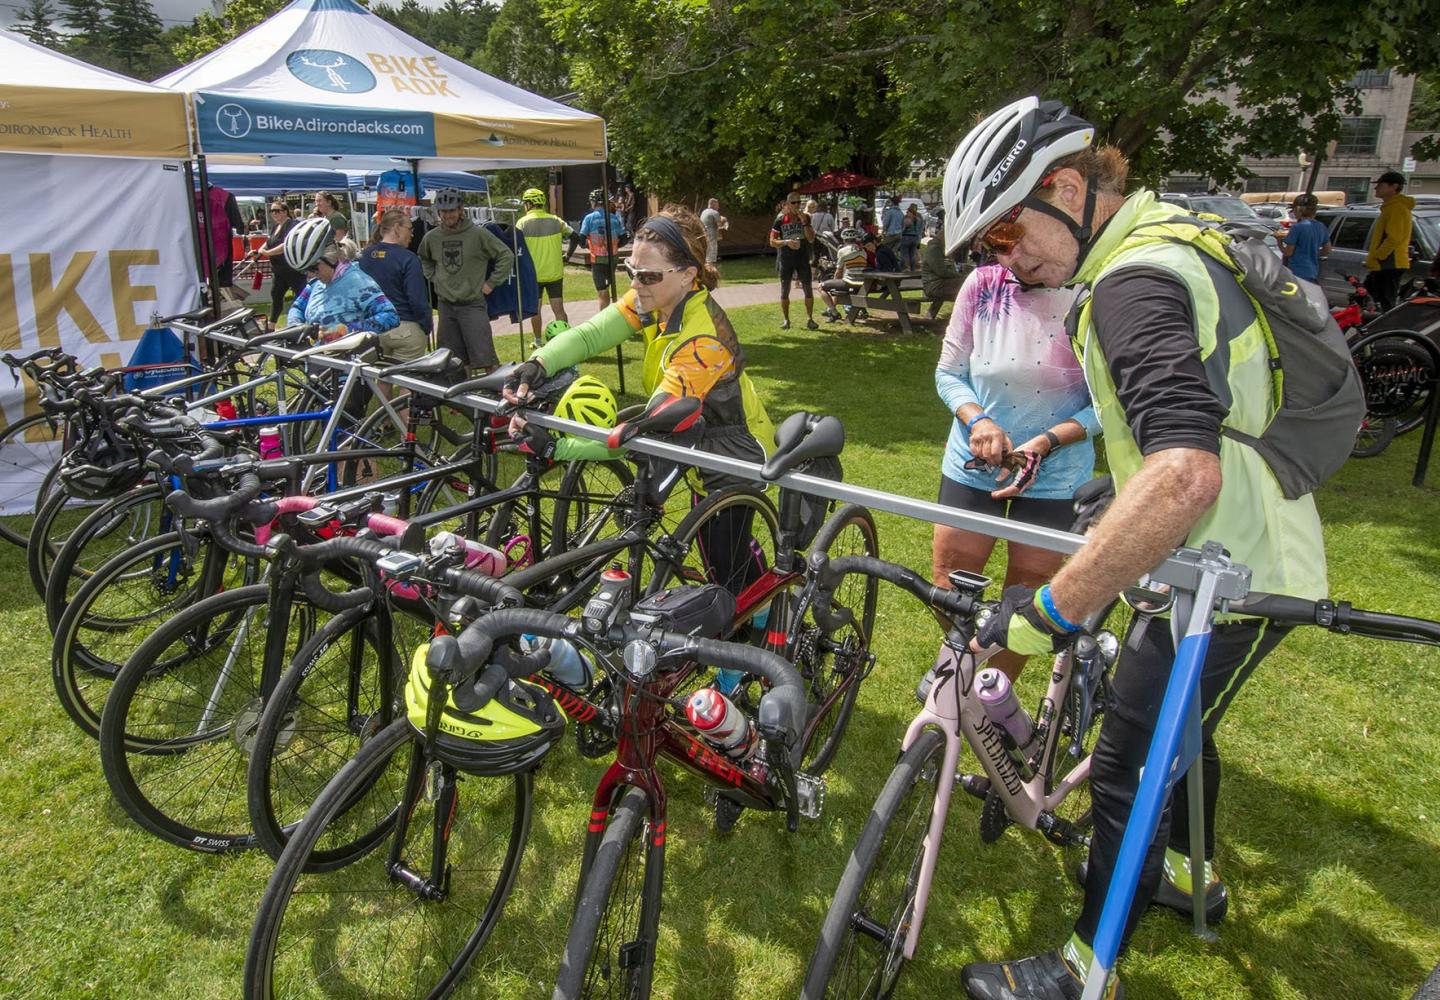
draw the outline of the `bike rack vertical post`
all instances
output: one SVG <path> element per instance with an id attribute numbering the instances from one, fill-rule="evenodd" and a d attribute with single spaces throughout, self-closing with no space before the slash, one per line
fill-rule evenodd
<path id="1" fill-rule="evenodd" d="M 206 273 L 207 283 L 211 290 L 212 319 L 218 321 L 222 316 L 222 310 L 218 270 L 219 262 L 215 257 L 212 232 L 212 222 L 210 209 L 208 172 L 206 158 L 203 153 L 196 157 L 198 170 L 200 197 L 200 215 L 203 232 L 199 243 L 203 251 L 201 261 Z"/>
<path id="2" fill-rule="evenodd" d="M 1432 376 L 1424 430 L 1416 467 L 1411 484 L 1416 487 L 1423 487 L 1437 430 L 1437 422 L 1440 422 L 1440 354 L 1429 341 L 1423 341 L 1430 350 L 1432 361 Z"/>
<path id="3" fill-rule="evenodd" d="M 608 267 L 608 288 L 612 304 L 618 301 L 616 274 L 616 258 L 612 236 L 608 162 L 608 158 L 601 163 L 602 191 L 601 211 L 607 250 L 612 252 L 607 255 Z M 616 361 L 620 395 L 625 393 L 624 359 L 621 346 L 616 345 Z"/>
<path id="4" fill-rule="evenodd" d="M 1172 627 L 1177 631 L 1176 655 L 1133 804 L 1092 945 L 1094 957 L 1087 975 L 1082 1000 L 1100 1000 L 1118 954 L 1140 874 L 1163 809 L 1175 781 L 1198 759 L 1201 742 L 1198 689 L 1211 634 L 1211 617 L 1219 601 L 1238 600 L 1248 592 L 1249 571 L 1232 565 L 1217 542 L 1207 542 L 1199 552 L 1184 550 L 1177 555 L 1191 561 L 1193 572 L 1188 580 L 1181 574 L 1152 575 L 1152 579 L 1170 585 L 1176 594 Z M 1190 784 L 1192 858 L 1198 850 L 1203 877 L 1203 787 L 1197 772 Z M 1204 933 L 1203 895 L 1197 898 L 1196 933 Z"/>

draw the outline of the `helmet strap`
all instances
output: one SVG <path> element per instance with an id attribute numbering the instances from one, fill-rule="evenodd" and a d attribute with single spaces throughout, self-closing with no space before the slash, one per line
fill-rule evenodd
<path id="1" fill-rule="evenodd" d="M 1079 246 L 1077 257 L 1077 269 L 1088 253 L 1094 240 L 1093 225 L 1097 191 L 1094 181 L 1087 181 L 1087 189 L 1082 220 L 1078 225 L 1071 216 L 1062 209 L 1040 198 L 1036 194 L 1032 193 L 1022 200 L 1021 205 L 1056 219 L 1066 227 Z"/>

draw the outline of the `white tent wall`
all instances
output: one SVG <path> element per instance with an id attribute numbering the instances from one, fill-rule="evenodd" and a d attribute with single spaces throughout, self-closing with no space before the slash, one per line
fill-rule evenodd
<path id="1" fill-rule="evenodd" d="M 21 355 L 56 346 L 78 356 L 82 365 L 118 366 L 127 362 L 153 313 L 172 314 L 192 308 L 198 302 L 191 226 L 192 200 L 183 171 L 177 164 L 146 160 L 83 156 L 0 153 L 0 188 L 13 194 L 0 200 L 0 350 Z M 25 457 L 12 456 L 7 444 L 0 515 L 28 513 L 52 445 L 30 443 Z M 7 424 L 39 409 L 28 381 L 12 387 L 8 378 L 0 380 L 0 405 Z"/>

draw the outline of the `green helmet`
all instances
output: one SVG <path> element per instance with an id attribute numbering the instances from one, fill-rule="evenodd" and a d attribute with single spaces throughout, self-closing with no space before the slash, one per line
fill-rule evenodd
<path id="1" fill-rule="evenodd" d="M 562 333 L 570 329 L 570 325 L 567 321 L 557 319 L 552 321 L 546 325 L 543 332 L 544 340 L 547 342 Z"/>
<path id="2" fill-rule="evenodd" d="M 531 188 L 524 191 L 522 195 L 522 202 L 539 207 L 543 207 L 546 203 L 546 196 L 544 192 L 537 188 Z"/>
<path id="3" fill-rule="evenodd" d="M 611 428 L 616 424 L 618 408 L 616 401 L 608 386 L 593 376 L 583 374 L 575 380 L 557 403 L 554 412 L 555 416 L 596 427 Z"/>

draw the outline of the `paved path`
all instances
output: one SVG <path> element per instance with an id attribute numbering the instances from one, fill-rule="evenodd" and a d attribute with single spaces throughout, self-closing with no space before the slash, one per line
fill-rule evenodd
<path id="1" fill-rule="evenodd" d="M 724 308 L 734 308 L 753 305 L 779 303 L 780 298 L 778 281 L 770 282 L 738 284 L 727 286 L 722 283 L 713 294 L 717 302 Z M 573 325 L 593 317 L 598 311 L 598 300 L 567 300 L 565 304 L 568 318 Z M 496 329 L 503 331 L 514 331 L 513 323 L 502 319 L 495 322 Z M 548 322 L 552 315 L 547 304 L 542 310 L 543 322 Z M 803 311 L 803 302 L 799 305 Z"/>

